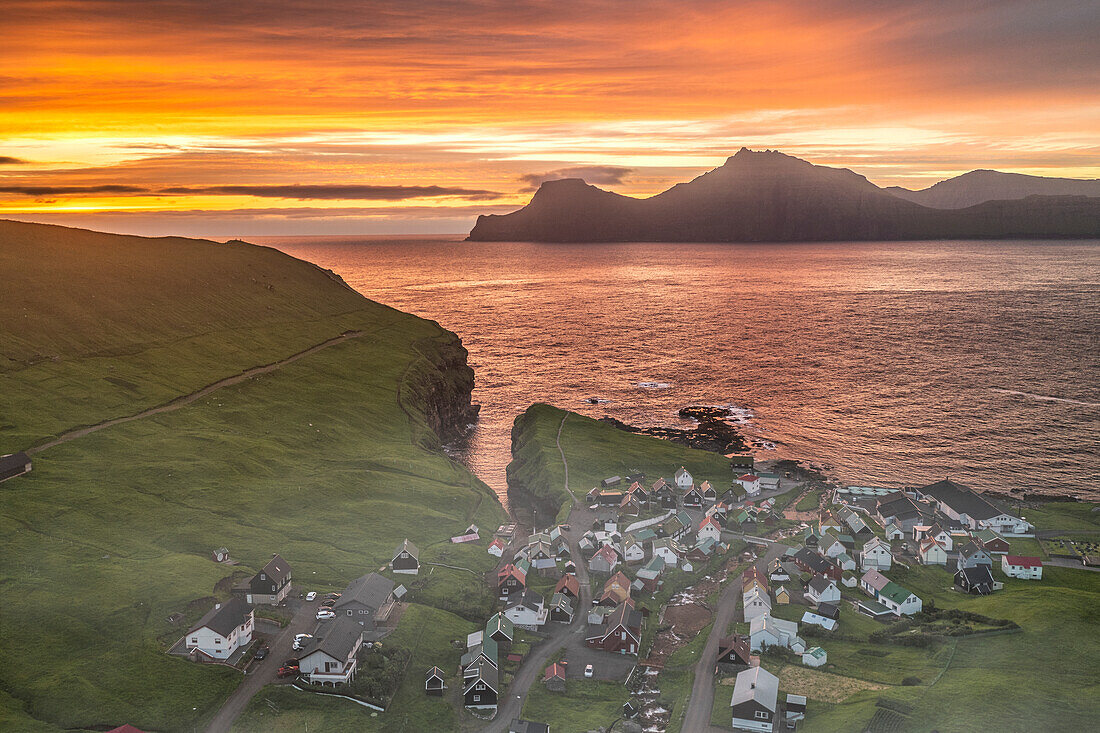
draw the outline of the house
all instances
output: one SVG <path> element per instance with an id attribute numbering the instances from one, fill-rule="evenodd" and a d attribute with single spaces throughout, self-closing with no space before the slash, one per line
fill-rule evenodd
<path id="1" fill-rule="evenodd" d="M 588 564 L 588 568 L 590 572 L 608 574 L 613 573 L 620 562 L 619 557 L 615 550 L 609 545 L 603 545 L 594 553 Z"/>
<path id="2" fill-rule="evenodd" d="M 722 528 L 719 522 L 712 516 L 704 518 L 698 525 L 697 536 L 698 540 L 706 539 L 710 539 L 716 542 L 721 541 L 721 536 Z"/>
<path id="3" fill-rule="evenodd" d="M 838 624 L 837 620 L 828 617 L 813 611 L 806 611 L 800 621 L 804 624 L 810 624 L 819 626 L 830 631 L 835 630 Z"/>
<path id="4" fill-rule="evenodd" d="M 744 620 L 748 622 L 759 616 L 770 614 L 772 606 L 771 600 L 766 591 L 754 590 L 743 595 L 744 616 Z"/>
<path id="5" fill-rule="evenodd" d="M 754 584 L 766 593 L 769 589 L 767 580 L 763 572 L 754 566 L 750 566 L 743 571 L 741 576 L 743 592 L 748 592 L 749 588 Z"/>
<path id="6" fill-rule="evenodd" d="M 877 598 L 879 592 L 890 581 L 877 570 L 872 568 L 866 571 L 863 575 L 860 581 L 860 588 L 873 598 Z"/>
<path id="7" fill-rule="evenodd" d="M 905 534 L 911 533 L 914 527 L 925 523 L 926 512 L 909 496 L 904 492 L 898 490 L 876 499 L 876 517 L 884 527 L 890 524 L 900 527 Z"/>
<path id="8" fill-rule="evenodd" d="M 484 629 L 480 629 L 467 635 L 466 648 L 469 649 L 482 645 L 485 637 L 485 633 Z"/>
<path id="9" fill-rule="evenodd" d="M 836 564 L 836 565 L 840 567 L 842 571 L 853 571 L 857 569 L 856 562 L 847 552 L 843 552 L 832 559 Z"/>
<path id="10" fill-rule="evenodd" d="M 680 561 L 681 556 L 686 553 L 686 549 L 680 545 L 671 538 L 666 537 L 652 541 L 652 553 L 654 558 L 660 558 L 666 566 L 677 567 Z"/>
<path id="11" fill-rule="evenodd" d="M 967 593 L 979 595 L 989 595 L 1001 584 L 995 583 L 989 566 L 984 564 L 964 567 L 959 568 L 954 577 L 954 584 Z"/>
<path id="12" fill-rule="evenodd" d="M 604 479 L 600 482 L 603 488 L 608 488 L 612 487 L 617 486 L 622 483 L 622 478 L 619 476 L 613 476 Z"/>
<path id="13" fill-rule="evenodd" d="M 751 454 L 746 454 L 742 455 L 732 455 L 728 456 L 732 470 L 736 474 L 753 471 L 755 459 Z"/>
<path id="14" fill-rule="evenodd" d="M 658 580 L 665 567 L 665 562 L 663 558 L 655 554 L 654 557 L 644 566 L 637 571 L 636 577 L 642 584 L 644 589 L 651 592 L 656 589 Z"/>
<path id="15" fill-rule="evenodd" d="M 673 487 L 662 478 L 655 483 L 652 490 L 653 495 L 662 508 L 675 508 L 677 504 L 677 495 Z"/>
<path id="16" fill-rule="evenodd" d="M 1002 555 L 1008 553 L 1010 549 L 1009 543 L 1002 537 L 993 530 L 989 528 L 983 528 L 973 535 L 974 539 L 978 541 L 986 552 L 991 555 L 996 554 Z"/>
<path id="17" fill-rule="evenodd" d="M 418 575 L 419 565 L 418 556 L 419 552 L 418 548 L 414 545 L 406 538 L 401 545 L 397 548 L 391 561 L 391 568 L 394 573 Z"/>
<path id="18" fill-rule="evenodd" d="M 526 587 L 527 579 L 527 573 L 525 567 L 525 563 L 521 562 L 519 565 L 508 563 L 498 573 L 498 592 L 501 597 L 506 597 L 515 593 L 522 592 Z"/>
<path id="19" fill-rule="evenodd" d="M 665 536 L 674 539 L 680 539 L 690 531 L 695 525 L 695 523 L 691 516 L 685 512 L 681 511 L 674 515 L 669 517 L 661 526 L 662 531 Z"/>
<path id="20" fill-rule="evenodd" d="M 807 587 L 805 593 L 805 598 L 816 604 L 824 602 L 835 602 L 839 601 L 841 597 L 841 593 L 834 580 L 819 575 L 813 577 Z"/>
<path id="21" fill-rule="evenodd" d="M 752 497 L 761 493 L 761 485 L 759 476 L 751 473 L 747 473 L 738 477 L 736 481 L 744 490 L 747 496 Z"/>
<path id="22" fill-rule="evenodd" d="M 801 570 L 814 574 L 823 575 L 834 580 L 840 580 L 844 571 L 837 565 L 823 557 L 805 548 L 800 548 L 793 556 L 793 561 Z"/>
<path id="23" fill-rule="evenodd" d="M 628 564 L 632 564 L 642 562 L 645 558 L 645 549 L 641 542 L 628 535 L 622 542 L 622 554 L 624 561 Z"/>
<path id="24" fill-rule="evenodd" d="M 717 493 L 716 491 L 709 481 L 704 481 L 699 487 L 699 491 L 704 501 L 707 502 L 713 503 L 717 501 Z"/>
<path id="25" fill-rule="evenodd" d="M 992 567 L 993 562 L 990 556 L 978 542 L 971 540 L 959 548 L 956 569 L 961 569 L 978 565 L 985 565 Z"/>
<path id="26" fill-rule="evenodd" d="M 548 690 L 555 692 L 565 692 L 566 668 L 564 664 L 556 662 L 550 665 L 546 670 L 543 676 L 543 682 L 546 686 Z"/>
<path id="27" fill-rule="evenodd" d="M 552 596 L 549 608 L 548 617 L 550 621 L 569 624 L 573 622 L 574 614 L 573 601 L 563 593 L 556 593 Z"/>
<path id="28" fill-rule="evenodd" d="M 822 537 L 821 533 L 815 528 L 811 526 L 804 531 L 802 539 L 805 547 L 815 550 L 818 548 Z"/>
<path id="29" fill-rule="evenodd" d="M 847 549 L 840 540 L 839 537 L 831 532 L 827 532 L 820 538 L 818 549 L 818 553 L 827 558 L 834 558 L 845 553 Z"/>
<path id="30" fill-rule="evenodd" d="M 807 697 L 802 695 L 786 694 L 784 717 L 787 722 L 788 728 L 791 728 L 793 723 L 803 720 L 805 717 L 807 706 Z"/>
<path id="31" fill-rule="evenodd" d="M 905 539 L 905 532 L 899 525 L 894 522 L 888 522 L 885 527 L 885 536 L 888 541 Z"/>
<path id="32" fill-rule="evenodd" d="M 727 667 L 747 667 L 752 665 L 751 654 L 748 637 L 740 635 L 734 635 L 720 639 L 718 647 L 718 655 L 715 664 Z"/>
<path id="33" fill-rule="evenodd" d="M 32 470 L 32 461 L 26 452 L 21 451 L 14 453 L 0 456 L 0 482 L 28 473 Z"/>
<path id="34" fill-rule="evenodd" d="M 871 529 L 860 515 L 860 514 L 847 506 L 839 506 L 836 511 L 836 516 L 845 525 L 844 529 L 854 537 L 862 539 L 869 537 L 873 534 Z"/>
<path id="35" fill-rule="evenodd" d="M 396 601 L 393 581 L 375 573 L 370 573 L 352 581 L 344 590 L 332 609 L 339 616 L 353 617 L 371 630 L 375 622 L 387 618 Z"/>
<path id="36" fill-rule="evenodd" d="M 597 605 L 604 605 L 617 606 L 630 598 L 630 581 L 621 571 L 616 573 L 606 581 L 599 597 L 596 601 Z"/>
<path id="37" fill-rule="evenodd" d="M 220 563 L 227 562 L 230 558 L 228 549 L 224 546 L 213 551 L 212 556 L 213 561 Z"/>
<path id="38" fill-rule="evenodd" d="M 602 624 L 589 626 L 585 642 L 587 646 L 621 654 L 637 654 L 640 645 L 642 616 L 629 602 L 620 604 L 611 614 L 606 616 Z"/>
<path id="39" fill-rule="evenodd" d="M 317 635 L 307 640 L 307 643 L 299 653 L 299 670 L 311 683 L 318 684 L 330 683 L 334 685 L 349 683 L 354 677 L 357 666 L 357 656 L 363 642 L 363 627 L 356 619 L 343 616 L 323 628 L 323 635 Z"/>
<path id="40" fill-rule="evenodd" d="M 873 537 L 867 541 L 860 552 L 861 568 L 866 569 L 875 568 L 879 570 L 889 570 L 891 566 L 893 558 L 890 546 L 883 540 L 878 537 Z"/>
<path id="41" fill-rule="evenodd" d="M 1043 565 L 1039 557 L 1008 555 L 1003 555 L 1001 558 L 1001 567 L 1005 575 L 1020 579 L 1042 579 Z"/>
<path id="42" fill-rule="evenodd" d="M 573 575 L 566 574 L 561 577 L 555 586 L 553 593 L 561 593 L 573 599 L 579 598 L 579 580 Z"/>
<path id="43" fill-rule="evenodd" d="M 496 557 L 502 557 L 504 551 L 505 543 L 499 538 L 495 538 L 490 544 L 487 550 L 488 553 Z"/>
<path id="44" fill-rule="evenodd" d="M 514 625 L 533 630 L 545 624 L 549 612 L 545 606 L 543 597 L 534 591 L 526 590 L 521 594 L 510 598 L 508 604 L 502 612 Z"/>
<path id="45" fill-rule="evenodd" d="M 463 690 L 464 707 L 481 710 L 495 709 L 497 705 L 498 693 L 498 670 L 490 664 L 478 664 L 470 668 L 475 672 L 465 679 Z"/>
<path id="46" fill-rule="evenodd" d="M 876 599 L 897 615 L 910 615 L 920 612 L 922 608 L 922 600 L 914 594 L 896 583 L 890 581 L 879 591 Z"/>
<path id="47" fill-rule="evenodd" d="M 718 543 L 713 539 L 707 537 L 699 539 L 695 545 L 685 554 L 685 559 L 694 564 L 704 564 L 719 548 Z"/>
<path id="48" fill-rule="evenodd" d="M 818 524 L 818 528 L 824 538 L 825 533 L 830 531 L 835 534 L 839 534 L 842 530 L 843 526 L 839 519 L 831 512 L 823 512 L 820 516 Z"/>
<path id="49" fill-rule="evenodd" d="M 553 544 L 545 535 L 540 533 L 534 541 L 530 541 L 526 549 L 526 558 L 536 570 L 540 571 L 557 570 L 557 561 L 556 552 Z"/>
<path id="50" fill-rule="evenodd" d="M 769 615 L 762 615 L 750 620 L 750 647 L 752 651 L 759 651 L 765 647 L 774 646 L 789 648 L 796 639 L 801 642 L 797 635 L 797 623 L 775 618 Z"/>
<path id="51" fill-rule="evenodd" d="M 291 590 L 291 580 L 292 576 L 289 564 L 279 554 L 274 554 L 264 567 L 241 588 L 234 588 L 234 594 L 243 595 L 246 603 L 256 605 L 262 604 L 277 605 L 283 601 Z"/>
<path id="52" fill-rule="evenodd" d="M 549 725 L 544 723 L 529 721 L 515 717 L 510 723 L 507 733 L 549 733 L 550 729 Z"/>
<path id="53" fill-rule="evenodd" d="M 204 661 L 221 661 L 230 657 L 240 648 L 245 646 L 251 642 L 254 628 L 254 612 L 252 606 L 238 597 L 232 597 L 228 602 L 216 604 L 187 632 L 185 646 L 189 653 L 199 657 Z"/>
<path id="54" fill-rule="evenodd" d="M 802 663 L 807 666 L 814 667 L 820 667 L 827 663 L 827 655 L 824 649 L 815 646 L 808 649 L 802 654 Z"/>
<path id="55" fill-rule="evenodd" d="M 638 516 L 642 510 L 642 503 L 636 495 L 628 494 L 620 501 L 618 509 L 619 513 L 625 516 Z"/>
<path id="56" fill-rule="evenodd" d="M 947 560 L 947 554 L 945 549 L 942 544 L 932 537 L 926 537 L 920 541 L 917 554 L 921 563 L 927 565 L 937 565 L 946 566 Z"/>
<path id="57" fill-rule="evenodd" d="M 841 584 L 849 588 L 855 588 L 858 584 L 858 579 L 854 573 L 849 571 L 845 571 L 842 576 L 841 580 Z"/>
<path id="58" fill-rule="evenodd" d="M 857 605 L 859 611 L 873 618 L 878 619 L 893 615 L 891 610 L 884 605 L 876 601 L 867 599 L 859 601 Z"/>
<path id="59" fill-rule="evenodd" d="M 685 467 L 681 466 L 674 474 L 674 482 L 677 488 L 682 492 L 686 492 L 694 486 L 694 480 L 691 474 L 687 471 Z"/>
<path id="60" fill-rule="evenodd" d="M 947 552 L 953 551 L 954 539 L 952 534 L 947 531 L 937 522 L 927 526 L 920 526 L 914 527 L 914 538 L 919 541 L 925 538 L 931 538 L 936 540 L 943 548 Z"/>
<path id="61" fill-rule="evenodd" d="M 497 643 L 490 638 L 486 638 L 483 634 L 481 643 L 469 648 L 460 661 L 461 668 L 465 671 L 482 662 L 488 663 L 494 667 L 499 668 L 499 649 Z"/>
<path id="62" fill-rule="evenodd" d="M 775 591 L 774 595 L 776 604 L 785 605 L 791 602 L 790 592 L 786 588 L 785 586 L 779 586 Z"/>
<path id="63" fill-rule="evenodd" d="M 922 498 L 929 498 L 935 501 L 940 511 L 973 531 L 989 528 L 1003 535 L 1024 535 L 1033 532 L 1033 527 L 1026 521 L 1001 509 L 981 495 L 964 485 L 945 479 L 945 480 L 917 489 L 916 493 Z"/>
<path id="64" fill-rule="evenodd" d="M 703 504 L 703 493 L 697 488 L 693 486 L 683 494 L 683 504 L 685 507 L 700 508 Z"/>
<path id="65" fill-rule="evenodd" d="M 737 729 L 770 733 L 775 730 L 778 692 L 778 678 L 762 667 L 753 667 L 738 673 L 731 699 L 732 727 Z"/>
<path id="66" fill-rule="evenodd" d="M 492 639 L 500 646 L 505 648 L 509 647 L 514 637 L 514 626 L 513 622 L 501 613 L 498 612 L 487 621 L 484 631 L 484 635 Z"/>
<path id="67" fill-rule="evenodd" d="M 815 614 L 835 621 L 839 621 L 840 613 L 839 606 L 835 603 L 823 602 L 818 605 L 814 612 Z"/>
<path id="68" fill-rule="evenodd" d="M 650 500 L 650 493 L 644 488 L 640 482 L 634 481 L 628 489 L 628 494 L 637 498 L 641 504 L 648 504 Z"/>
<path id="69" fill-rule="evenodd" d="M 758 478 L 761 491 L 777 491 L 780 487 L 780 482 L 781 478 L 778 474 L 761 472 L 756 474 Z"/>

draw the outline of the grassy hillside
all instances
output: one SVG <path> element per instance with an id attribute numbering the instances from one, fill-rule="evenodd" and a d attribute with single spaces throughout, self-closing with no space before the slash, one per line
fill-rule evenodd
<path id="1" fill-rule="evenodd" d="M 109 427 L 36 454 L 33 473 L 0 484 L 0 654 L 12 662 L 0 669 L 0 721 L 5 729 L 109 728 L 127 722 L 151 730 L 191 730 L 209 718 L 239 681 L 239 674 L 226 668 L 194 665 L 162 653 L 226 588 L 227 569 L 208 560 L 212 548 L 227 545 L 242 572 L 252 572 L 278 551 L 291 563 L 297 584 L 332 589 L 384 563 L 406 535 L 422 547 L 421 561 L 442 557 L 480 572 L 490 564 L 484 549 L 457 554 L 446 539 L 471 523 L 494 527 L 504 514 L 485 485 L 439 452 L 432 423 L 468 386 L 458 339 L 437 325 L 367 301 L 311 265 L 266 248 L 178 239 L 150 240 L 0 222 L 0 268 L 17 287 L 0 300 L 1 392 L 5 397 L 2 450 L 20 449 L 72 427 L 139 411 L 258 364 L 272 362 L 351 329 L 366 333 L 265 374 L 220 390 L 179 410 Z M 417 593 L 466 613 L 472 601 L 438 590 L 430 579 Z M 178 627 L 167 620 L 175 612 L 187 617 Z"/>
<path id="2" fill-rule="evenodd" d="M 683 464 L 692 474 L 698 484 L 708 479 L 720 493 L 730 487 L 732 475 L 728 459 L 718 454 L 689 448 L 660 439 L 626 432 L 602 422 L 545 404 L 534 404 L 515 420 L 512 435 L 512 460 L 507 469 L 510 491 L 544 507 L 561 505 L 570 499 L 564 488 L 564 470 L 556 442 L 559 426 L 561 430 L 561 445 L 569 462 L 569 489 L 580 498 L 603 479 L 615 475 L 624 476 L 638 471 L 645 472 L 649 485 L 662 475 L 671 482 L 673 472 Z"/>

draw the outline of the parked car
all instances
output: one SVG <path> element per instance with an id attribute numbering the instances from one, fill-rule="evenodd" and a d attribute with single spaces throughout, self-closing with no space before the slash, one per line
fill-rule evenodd
<path id="1" fill-rule="evenodd" d="M 287 667 L 291 667 L 298 668 L 299 666 L 299 658 L 290 658 L 284 661 L 283 666 Z"/>
<path id="2" fill-rule="evenodd" d="M 298 676 L 300 672 L 298 666 L 290 667 L 285 666 L 279 668 L 277 675 L 279 678 L 294 677 Z"/>
<path id="3" fill-rule="evenodd" d="M 315 600 L 318 594 L 314 591 L 311 591 L 306 594 L 305 599 L 307 602 L 311 602 Z"/>
<path id="4" fill-rule="evenodd" d="M 338 592 L 333 592 L 325 595 L 323 600 L 332 600 L 334 601 L 340 598 L 342 594 Z"/>
<path id="5" fill-rule="evenodd" d="M 269 652 L 269 649 L 266 647 L 262 647 L 254 654 L 254 659 L 261 660 L 265 659 Z"/>
<path id="6" fill-rule="evenodd" d="M 322 608 L 317 611 L 316 618 L 318 620 L 329 620 L 334 619 L 336 614 L 331 610 L 327 608 Z"/>
<path id="7" fill-rule="evenodd" d="M 295 636 L 294 642 L 292 646 L 294 650 L 301 650 L 307 641 L 312 638 L 312 635 L 303 633 Z"/>
<path id="8" fill-rule="evenodd" d="M 321 605 L 324 608 L 331 608 L 335 605 L 336 601 L 335 599 L 329 599 L 322 602 Z"/>
<path id="9" fill-rule="evenodd" d="M 588 664 L 585 668 L 584 673 L 584 677 L 588 678 L 592 678 L 594 675 L 594 664 Z"/>

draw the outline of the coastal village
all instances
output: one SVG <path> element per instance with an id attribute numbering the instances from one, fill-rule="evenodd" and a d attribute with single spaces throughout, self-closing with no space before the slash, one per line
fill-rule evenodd
<path id="1" fill-rule="evenodd" d="M 466 710 L 469 730 L 555 731 L 555 719 L 529 720 L 520 717 L 524 695 L 534 687 L 566 699 L 579 686 L 609 683 L 631 690 L 613 722 L 617 731 L 667 730 L 672 712 L 659 703 L 660 674 L 670 658 L 696 634 L 713 701 L 704 705 L 702 725 L 754 731 L 796 730 L 813 712 L 814 684 L 793 685 L 772 672 L 777 666 L 828 669 L 833 639 L 844 640 L 847 627 L 872 625 L 880 638 L 950 621 L 978 633 L 1006 631 L 1008 625 L 976 614 L 937 612 L 935 601 L 900 580 L 920 568 L 938 568 L 950 582 L 950 593 L 985 596 L 999 592 L 1008 580 L 1042 582 L 1044 561 L 1012 550 L 1016 540 L 1033 541 L 1035 528 L 1024 518 L 951 479 L 901 490 L 835 485 L 756 469 L 751 455 L 731 458 L 732 481 L 720 490 L 681 466 L 662 476 L 609 476 L 573 504 L 567 521 L 528 532 L 510 523 L 485 536 L 473 524 L 450 543 L 481 547 L 498 564 L 487 577 L 498 606 L 479 629 L 451 643 L 462 652 L 457 668 L 440 662 L 405 674 L 423 674 L 425 696 L 449 699 Z M 290 564 L 277 553 L 259 572 L 233 585 L 231 599 L 212 606 L 169 651 L 193 661 L 245 668 L 263 660 L 279 643 L 276 678 L 303 689 L 338 695 L 384 714 L 385 700 L 371 700 L 355 682 L 360 666 L 386 647 L 386 638 L 399 623 L 409 581 L 426 570 L 414 537 L 397 546 L 388 565 L 354 579 L 342 591 L 320 594 L 295 584 Z M 297 608 L 293 635 L 255 612 L 262 607 L 286 607 L 289 602 Z M 715 623 L 677 628 L 684 609 L 704 606 Z M 711 604 L 690 604 L 694 587 L 712 587 Z M 210 559 L 232 565 L 228 548 L 217 548 Z"/>

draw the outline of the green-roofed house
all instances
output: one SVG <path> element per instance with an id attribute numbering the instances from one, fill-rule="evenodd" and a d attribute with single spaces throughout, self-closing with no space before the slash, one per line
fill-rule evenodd
<path id="1" fill-rule="evenodd" d="M 485 637 L 490 638 L 495 642 L 506 646 L 510 645 L 514 637 L 514 626 L 513 622 L 502 614 L 498 612 L 487 621 L 485 628 Z"/>
<path id="2" fill-rule="evenodd" d="M 878 601 L 884 605 L 897 615 L 910 615 L 922 611 L 922 600 L 914 594 L 893 581 L 889 581 L 878 593 Z"/>

